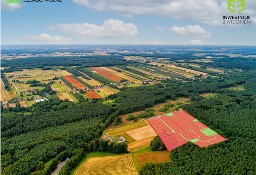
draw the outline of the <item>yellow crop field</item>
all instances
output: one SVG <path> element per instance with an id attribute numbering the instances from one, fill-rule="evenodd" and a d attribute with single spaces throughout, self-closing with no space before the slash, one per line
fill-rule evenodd
<path id="1" fill-rule="evenodd" d="M 156 163 L 169 162 L 171 161 L 170 156 L 170 152 L 166 151 L 159 151 L 155 152 L 151 152 L 137 153 L 133 153 L 133 156 L 136 163 L 136 165 L 139 171 L 140 169 L 141 171 L 142 166 L 147 163 Z"/>
<path id="2" fill-rule="evenodd" d="M 98 157 L 90 158 L 84 162 L 75 170 L 74 175 L 136 175 L 138 174 L 135 167 L 134 163 L 130 154 L 126 154 L 122 155 L 110 156 Z"/>
<path id="3" fill-rule="evenodd" d="M 107 135 L 114 136 L 121 135 L 119 134 L 125 133 L 132 130 L 143 127 L 148 125 L 146 121 L 145 120 L 141 120 L 135 123 L 132 123 L 121 127 L 115 128 L 108 130 L 105 132 Z"/>

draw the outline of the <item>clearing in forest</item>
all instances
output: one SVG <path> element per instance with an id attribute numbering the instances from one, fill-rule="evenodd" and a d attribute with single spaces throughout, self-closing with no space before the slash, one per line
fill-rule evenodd
<path id="1" fill-rule="evenodd" d="M 155 136 L 157 135 L 154 130 L 153 130 L 151 126 L 147 125 L 149 126 L 146 126 L 136 129 L 126 132 L 127 134 L 135 140 L 137 141 L 142 140 L 149 137 Z"/>
<path id="2" fill-rule="evenodd" d="M 179 110 L 172 113 L 168 113 L 164 115 L 159 116 L 148 119 L 148 121 L 157 134 L 161 139 L 166 147 L 169 151 L 181 146 L 185 144 L 189 141 L 197 145 L 202 148 L 221 142 L 226 141 L 227 139 L 218 134 L 199 121 L 183 110 Z"/>
<path id="3" fill-rule="evenodd" d="M 75 170 L 74 175 L 123 175 L 136 175 L 138 174 L 135 167 L 134 163 L 130 154 L 124 154 L 122 155 L 109 156 L 99 157 L 89 158 L 84 162 Z"/>
<path id="4" fill-rule="evenodd" d="M 135 161 L 135 165 L 136 165 L 138 170 L 140 171 L 143 165 L 145 165 L 147 163 L 160 163 L 169 162 L 171 161 L 170 156 L 170 152 L 166 151 L 156 151 L 152 152 L 153 151 L 149 152 L 135 153 L 133 153 L 133 155 Z"/>

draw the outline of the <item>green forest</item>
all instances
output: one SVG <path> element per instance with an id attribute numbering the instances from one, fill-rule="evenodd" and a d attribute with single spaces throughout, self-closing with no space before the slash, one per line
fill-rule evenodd
<path id="1" fill-rule="evenodd" d="M 170 79 L 163 80 L 160 84 L 128 88 L 122 88 L 120 92 L 100 100 L 90 101 L 83 100 L 75 104 L 71 102 L 54 99 L 39 103 L 25 109 L 7 110 L 2 109 L 1 124 L 2 142 L 1 146 L 2 164 L 2 174 L 7 175 L 50 174 L 55 168 L 59 161 L 70 158 L 59 174 L 63 175 L 68 174 L 78 163 L 86 153 L 93 151 L 104 151 L 116 153 L 127 153 L 127 144 L 108 143 L 99 139 L 105 129 L 116 119 L 121 115 L 145 109 L 168 100 L 174 100 L 180 97 L 190 98 L 191 104 L 184 104 L 182 108 L 229 140 L 227 141 L 204 149 L 188 144 L 175 150 L 170 153 L 172 163 L 146 164 L 140 172 L 141 175 L 198 174 L 256 174 L 256 167 L 255 159 L 256 155 L 256 137 L 255 133 L 256 127 L 256 62 L 247 59 L 238 61 L 245 62 L 244 66 L 235 62 L 230 62 L 223 58 L 222 62 L 218 61 L 209 64 L 214 67 L 225 67 L 221 64 L 225 61 L 231 70 L 217 76 L 210 76 L 204 79 L 197 78 L 185 81 Z M 3 62 L 4 65 L 9 66 L 14 63 L 23 69 L 29 59 L 18 60 L 11 62 Z M 119 59 L 113 57 L 114 61 L 105 64 L 108 65 L 122 65 L 125 61 L 116 61 Z M 214 93 L 214 97 L 204 98 L 199 94 Z M 86 60 L 78 61 L 74 59 L 72 64 L 86 64 Z M 59 60 L 54 60 L 51 64 L 45 66 L 59 65 Z M 98 66 L 94 59 L 89 65 Z M 244 90 L 235 90 L 236 86 L 241 86 Z M 81 71 L 88 72 L 88 68 L 80 68 Z M 39 58 L 39 65 L 46 65 Z M 112 103 L 104 104 L 110 99 Z M 28 66 L 34 67 L 34 63 Z M 71 64 L 67 61 L 68 67 Z"/>

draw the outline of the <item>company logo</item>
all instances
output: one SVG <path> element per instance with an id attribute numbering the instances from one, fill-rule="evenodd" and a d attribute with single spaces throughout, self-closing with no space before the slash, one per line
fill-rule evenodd
<path id="1" fill-rule="evenodd" d="M 223 16 L 223 24 L 234 25 L 251 24 L 252 24 L 251 17 L 247 15 L 236 15 L 242 12 L 246 9 L 246 0 L 227 0 L 227 6 L 228 11 L 229 11 L 236 14 L 235 16 L 231 15 L 227 15 Z"/>
<path id="2" fill-rule="evenodd" d="M 228 0 L 228 10 L 233 13 L 240 13 L 244 11 L 246 7 L 246 3 L 245 0 Z"/>
<path id="3" fill-rule="evenodd" d="M 6 3 L 20 3 L 20 0 L 5 0 Z"/>

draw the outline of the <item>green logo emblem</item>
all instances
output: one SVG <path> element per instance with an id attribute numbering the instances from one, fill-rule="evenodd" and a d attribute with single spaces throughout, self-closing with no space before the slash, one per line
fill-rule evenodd
<path id="1" fill-rule="evenodd" d="M 228 10 L 233 13 L 240 13 L 245 10 L 246 6 L 245 0 L 228 0 Z"/>
<path id="2" fill-rule="evenodd" d="M 20 3 L 20 0 L 5 0 L 7 4 L 8 3 Z"/>

